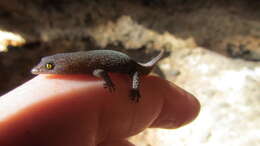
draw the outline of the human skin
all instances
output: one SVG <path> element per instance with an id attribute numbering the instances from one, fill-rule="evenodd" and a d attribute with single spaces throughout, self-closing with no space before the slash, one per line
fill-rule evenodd
<path id="1" fill-rule="evenodd" d="M 7 146 L 103 146 L 127 146 L 134 145 L 125 140 L 129 136 L 135 135 L 147 128 L 151 127 L 156 128 L 178 128 L 190 122 L 196 118 L 200 109 L 200 104 L 196 98 L 175 85 L 163 79 L 153 76 L 142 77 L 140 92 L 142 97 L 138 103 L 132 102 L 129 98 L 130 79 L 126 75 L 112 74 L 111 77 L 116 86 L 116 91 L 112 93 L 103 88 L 103 81 L 93 77 L 85 75 L 39 75 L 19 87 L 0 97 L 0 145 Z"/>

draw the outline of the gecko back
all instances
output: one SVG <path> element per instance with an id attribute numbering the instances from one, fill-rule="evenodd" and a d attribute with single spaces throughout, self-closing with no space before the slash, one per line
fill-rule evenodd
<path id="1" fill-rule="evenodd" d="M 55 54 L 51 56 L 43 57 L 38 65 L 32 69 L 32 74 L 92 74 L 93 70 L 98 69 L 103 69 L 109 72 L 116 72 L 130 74 L 137 71 L 141 74 L 145 75 L 149 73 L 157 62 L 159 61 L 162 56 L 163 52 L 162 51 L 159 55 L 148 62 L 143 64 L 142 63 L 138 63 L 125 54 L 117 51 L 109 50 L 95 50 L 91 51 L 66 53 Z"/>

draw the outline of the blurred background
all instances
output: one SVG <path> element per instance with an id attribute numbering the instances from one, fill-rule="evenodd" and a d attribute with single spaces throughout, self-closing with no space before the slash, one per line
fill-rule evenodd
<path id="1" fill-rule="evenodd" d="M 129 138 L 132 142 L 139 146 L 197 145 L 206 146 L 224 145 L 249 146 L 260 146 L 260 29 L 260 0 L 254 0 L 135 0 L 22 0 L 9 0 L 0 2 L 0 95 L 4 94 L 33 77 L 30 73 L 30 69 L 44 56 L 60 52 L 66 52 L 96 49 L 116 49 L 126 53 L 140 61 L 145 61 L 152 57 L 161 49 L 165 49 L 167 53 L 155 71 L 163 77 L 173 82 L 196 96 L 200 101 L 202 106 L 200 114 L 196 120 L 190 124 L 179 129 L 172 130 L 160 129 L 148 129 L 136 136 Z"/>

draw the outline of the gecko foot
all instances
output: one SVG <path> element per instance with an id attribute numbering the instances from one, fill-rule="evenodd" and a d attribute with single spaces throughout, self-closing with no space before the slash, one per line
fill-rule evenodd
<path id="1" fill-rule="evenodd" d="M 130 99 L 134 102 L 138 103 L 140 98 L 141 98 L 139 90 L 133 89 L 131 89 L 130 92 Z"/>
<path id="2" fill-rule="evenodd" d="M 104 85 L 103 85 L 106 90 L 107 87 L 110 93 L 111 91 L 111 93 L 115 91 L 115 85 L 113 83 L 109 83 L 108 85 L 108 83 L 104 83 Z"/>

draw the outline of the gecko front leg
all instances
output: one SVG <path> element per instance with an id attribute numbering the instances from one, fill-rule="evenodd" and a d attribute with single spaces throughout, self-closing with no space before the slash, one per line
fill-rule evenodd
<path id="1" fill-rule="evenodd" d="M 104 88 L 108 88 L 108 89 L 110 92 L 114 92 L 115 90 L 115 86 L 110 77 L 106 71 L 102 69 L 95 69 L 92 74 L 93 74 L 93 76 L 102 78 L 105 82 L 104 84 Z"/>
<path id="2" fill-rule="evenodd" d="M 141 98 L 139 90 L 140 82 L 139 78 L 139 74 L 140 73 L 136 72 L 131 75 L 132 81 L 132 87 L 130 91 L 130 96 L 131 100 L 135 102 L 139 102 L 140 97 Z"/>

